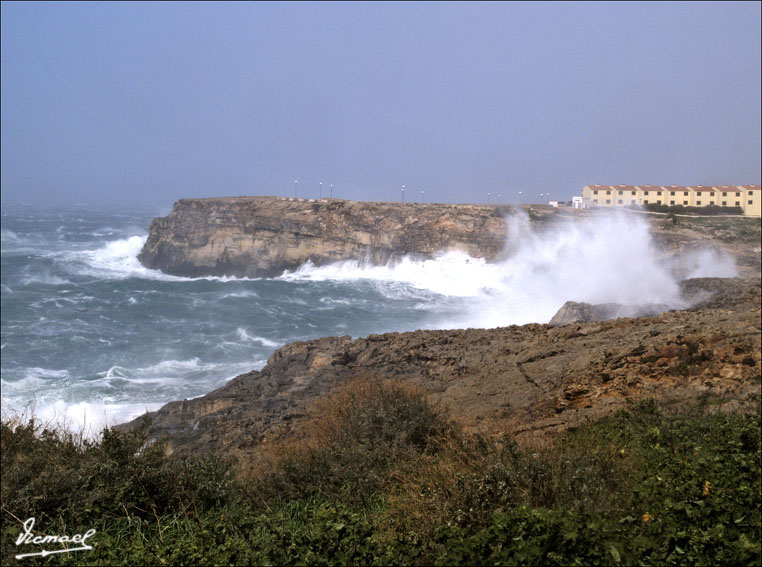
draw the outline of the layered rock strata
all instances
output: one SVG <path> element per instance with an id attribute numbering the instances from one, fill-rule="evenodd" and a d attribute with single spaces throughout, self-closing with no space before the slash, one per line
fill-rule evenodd
<path id="1" fill-rule="evenodd" d="M 175 204 L 169 216 L 155 219 L 151 223 L 149 236 L 138 258 L 146 266 L 170 274 L 189 277 L 206 276 L 272 277 L 297 268 L 309 261 L 317 265 L 343 260 L 355 260 L 378 264 L 407 255 L 426 257 L 445 251 L 461 251 L 475 257 L 494 259 L 500 254 L 506 237 L 505 222 L 494 206 L 379 203 L 336 200 L 301 200 L 270 197 L 235 197 L 229 198 L 183 199 Z"/>
<path id="2" fill-rule="evenodd" d="M 168 216 L 154 219 L 139 259 L 145 266 L 175 275 L 193 277 L 208 276 L 272 277 L 297 268 L 309 261 L 317 265 L 343 260 L 356 260 L 378 265 L 406 255 L 425 258 L 450 250 L 458 250 L 475 257 L 496 260 L 503 256 L 507 233 L 505 217 L 514 211 L 511 207 L 499 206 L 383 203 L 334 200 L 300 200 L 270 197 L 232 197 L 228 198 L 184 199 L 177 202 Z M 743 217 L 681 217 L 677 223 L 665 215 L 642 214 L 649 223 L 658 252 L 679 258 L 693 251 L 710 249 L 733 255 L 742 276 L 759 275 L 762 265 L 760 258 L 760 220 Z M 522 208 L 537 230 L 552 229 L 562 223 L 603 215 L 611 212 L 533 206 Z M 677 278 L 688 277 L 692 267 L 675 264 Z"/>

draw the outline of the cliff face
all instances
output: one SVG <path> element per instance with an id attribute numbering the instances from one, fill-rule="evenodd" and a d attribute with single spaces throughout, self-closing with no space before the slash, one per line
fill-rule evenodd
<path id="1" fill-rule="evenodd" d="M 458 250 L 475 257 L 495 259 L 502 249 L 506 234 L 504 221 L 497 213 L 495 207 L 468 205 L 453 205 L 381 203 L 334 200 L 298 200 L 270 197 L 236 197 L 230 198 L 184 199 L 177 202 L 169 216 L 155 219 L 139 259 L 147 267 L 161 270 L 169 274 L 193 277 L 208 275 L 248 277 L 272 277 L 297 268 L 309 260 L 316 265 L 347 259 L 364 260 L 377 264 L 408 254 L 429 257 L 441 251 Z"/>
<path id="2" fill-rule="evenodd" d="M 276 351 L 263 369 L 238 376 L 219 389 L 203 397 L 171 403 L 125 426 L 135 426 L 148 418 L 154 436 L 168 438 L 170 449 L 177 454 L 253 455 L 268 439 L 287 434 L 310 413 L 311 404 L 339 383 L 354 377 L 393 378 L 425 388 L 431 400 L 444 403 L 464 426 L 485 432 L 508 432 L 518 437 L 553 434 L 618 410 L 630 400 L 647 397 L 680 401 L 716 395 L 741 399 L 759 390 L 760 364 L 760 280 L 687 280 L 682 286 L 688 297 L 714 295 L 691 310 L 663 313 L 659 316 L 576 324 L 553 328 L 537 324 L 482 330 L 421 331 L 375 335 L 353 340 L 349 337 L 331 337 L 289 344 Z"/>

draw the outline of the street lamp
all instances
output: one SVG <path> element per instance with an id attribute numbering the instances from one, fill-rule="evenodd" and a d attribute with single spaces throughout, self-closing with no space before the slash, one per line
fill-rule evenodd
<path id="1" fill-rule="evenodd" d="M 488 197 L 487 204 L 490 204 L 490 197 L 491 193 L 489 191 L 487 194 Z"/>
<path id="2" fill-rule="evenodd" d="M 421 194 L 421 203 L 425 202 L 424 201 L 424 192 L 422 189 Z"/>
<path id="3" fill-rule="evenodd" d="M 520 191 L 518 192 L 519 198 L 519 204 L 522 204 L 522 193 L 524 192 Z"/>
<path id="4" fill-rule="evenodd" d="M 498 194 L 497 198 L 497 202 L 498 204 L 501 203 L 501 194 Z"/>
<path id="5" fill-rule="evenodd" d="M 319 185 L 320 186 L 319 199 L 322 199 L 322 190 L 323 182 L 320 182 Z"/>
<path id="6" fill-rule="evenodd" d="M 331 184 L 330 187 L 330 195 L 332 199 L 333 197 L 333 184 Z"/>
<path id="7" fill-rule="evenodd" d="M 294 193 L 295 199 L 297 196 L 297 190 L 298 180 L 295 180 L 294 183 L 295 192 Z"/>
<path id="8" fill-rule="evenodd" d="M 402 185 L 401 189 L 402 191 L 402 203 L 406 202 L 405 201 L 405 185 Z"/>

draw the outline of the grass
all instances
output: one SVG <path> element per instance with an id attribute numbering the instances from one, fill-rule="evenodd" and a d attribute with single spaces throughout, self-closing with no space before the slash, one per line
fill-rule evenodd
<path id="1" fill-rule="evenodd" d="M 242 465 L 213 458 L 182 461 L 166 457 L 160 443 L 148 444 L 145 429 L 128 434 L 107 429 L 98 443 L 65 432 L 4 420 L 1 426 L 2 499 L 0 564 L 18 564 L 270 564 L 351 565 L 422 564 L 628 564 L 758 564 L 762 563 L 760 399 L 754 399 L 743 413 L 725 414 L 704 405 L 676 410 L 644 402 L 541 447 L 519 447 L 508 437 L 490 439 L 464 433 L 443 409 L 427 403 L 423 393 L 399 383 L 367 379 L 355 381 L 320 403 L 311 422 L 289 440 L 268 446 L 245 478 L 234 474 Z M 35 545 L 14 546 L 23 520 L 35 516 L 38 533 L 64 535 L 95 529 L 94 550 L 16 561 L 15 554 L 41 550 Z"/>

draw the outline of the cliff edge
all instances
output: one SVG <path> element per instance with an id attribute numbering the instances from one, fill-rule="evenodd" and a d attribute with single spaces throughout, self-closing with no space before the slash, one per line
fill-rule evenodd
<path id="1" fill-rule="evenodd" d="M 273 277 L 297 268 L 308 261 L 320 265 L 341 260 L 362 260 L 380 264 L 408 254 L 425 258 L 443 251 L 461 251 L 472 256 L 495 260 L 502 250 L 506 234 L 505 223 L 494 206 L 364 202 L 329 199 L 291 199 L 272 197 L 232 197 L 226 198 L 184 199 L 176 202 L 169 216 L 152 220 L 148 238 L 138 258 L 144 266 L 174 275 L 192 277 L 206 276 Z"/>

